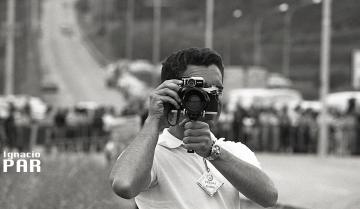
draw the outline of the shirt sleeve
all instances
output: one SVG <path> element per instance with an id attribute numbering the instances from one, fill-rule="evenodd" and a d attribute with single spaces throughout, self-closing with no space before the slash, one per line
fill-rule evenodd
<path id="1" fill-rule="evenodd" d="M 216 143 L 222 148 L 227 150 L 227 151 L 231 153 L 240 159 L 256 167 L 261 169 L 261 167 L 260 163 L 253 152 L 245 145 L 240 142 L 238 142 L 224 141 L 223 139 L 219 139 Z"/>

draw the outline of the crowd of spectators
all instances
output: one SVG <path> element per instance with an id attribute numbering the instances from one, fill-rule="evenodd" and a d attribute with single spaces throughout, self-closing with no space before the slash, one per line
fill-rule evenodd
<path id="1" fill-rule="evenodd" d="M 55 148 L 60 151 L 99 151 L 103 150 L 111 135 L 111 130 L 106 124 L 106 119 L 138 114 L 144 120 L 146 116 L 146 109 L 143 102 L 135 101 L 130 103 L 127 107 L 120 112 L 109 106 L 99 106 L 91 108 L 86 108 L 77 106 L 70 108 L 54 108 L 48 105 L 43 119 L 34 118 L 32 113 L 31 106 L 26 104 L 20 108 L 9 102 L 6 114 L 0 114 L 0 148 L 22 151 L 30 151 L 31 146 L 35 144 L 43 145 L 48 152 Z M 245 144 L 255 151 L 295 153 L 313 153 L 317 152 L 320 119 L 318 110 L 303 107 L 289 108 L 285 107 L 278 109 L 270 107 L 260 108 L 253 106 L 247 109 L 239 105 L 231 112 L 224 107 L 214 134 L 227 140 L 239 141 Z M 356 109 L 356 100 L 350 100 L 346 111 L 340 111 L 336 109 L 329 109 L 329 115 L 326 119 L 329 125 L 329 153 L 342 156 L 360 154 L 360 113 Z"/>
<path id="2" fill-rule="evenodd" d="M 20 152 L 25 152 L 30 151 L 32 145 L 43 145 L 49 153 L 55 147 L 60 151 L 83 151 L 88 152 L 92 150 L 101 151 L 108 140 L 109 132 L 105 127 L 104 120 L 107 116 L 112 116 L 116 114 L 114 108 L 110 107 L 104 107 L 100 106 L 95 108 L 87 108 L 74 106 L 70 108 L 54 108 L 48 105 L 42 119 L 34 118 L 32 112 L 30 105 L 26 105 L 20 108 L 15 106 L 13 103 L 9 103 L 6 113 L 0 117 L 0 149 L 16 150 Z"/>
<path id="3" fill-rule="evenodd" d="M 20 109 L 15 107 L 14 103 L 8 103 L 7 110 L 2 112 L 0 119 L 0 143 L 1 147 L 7 147 L 11 149 L 16 149 L 20 151 L 28 151 L 30 146 L 30 141 L 32 129 L 31 125 L 33 121 L 32 118 L 30 105 L 27 103 L 24 107 Z"/>
<path id="4" fill-rule="evenodd" d="M 75 107 L 71 108 L 59 108 L 53 111 L 52 112 L 51 108 L 44 121 L 39 132 L 38 142 L 41 143 L 49 150 L 54 147 L 61 151 L 82 151 L 86 152 L 93 151 L 101 151 L 107 142 L 109 135 L 108 129 L 106 130 L 104 122 L 104 117 L 115 114 L 113 108 L 99 107 L 92 109 Z"/>
<path id="5" fill-rule="evenodd" d="M 217 132 L 217 136 L 236 141 L 240 141 L 249 146 L 252 150 L 268 152 L 305 153 L 313 153 L 317 152 L 320 119 L 318 110 L 310 108 L 302 108 L 298 106 L 292 109 L 285 107 L 281 109 L 276 109 L 271 107 L 263 108 L 257 108 L 253 106 L 247 109 L 238 105 L 233 113 L 224 109 L 220 117 Z M 326 119 L 329 125 L 329 153 L 336 155 L 343 155 L 360 154 L 360 114 L 356 109 L 355 100 L 350 100 L 346 111 L 342 112 L 336 109 L 329 109 L 329 115 Z"/>

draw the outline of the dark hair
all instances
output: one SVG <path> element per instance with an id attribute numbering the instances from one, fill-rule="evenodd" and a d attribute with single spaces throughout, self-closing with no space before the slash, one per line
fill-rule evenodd
<path id="1" fill-rule="evenodd" d="M 215 51 L 208 48 L 198 48 L 192 47 L 194 48 L 189 48 L 180 50 L 175 52 L 168 56 L 162 64 L 161 77 L 161 82 L 171 79 L 180 79 L 182 76 L 188 65 L 206 66 L 215 65 L 219 68 L 221 73 L 222 77 L 224 76 L 224 69 L 221 56 Z"/>

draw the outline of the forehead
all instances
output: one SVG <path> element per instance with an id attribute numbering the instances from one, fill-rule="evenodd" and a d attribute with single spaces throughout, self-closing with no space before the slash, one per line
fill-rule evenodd
<path id="1" fill-rule="evenodd" d="M 183 72 L 183 77 L 203 77 L 206 83 L 207 83 L 210 85 L 222 86 L 222 76 L 219 68 L 215 65 L 206 66 L 188 65 L 184 73 Z"/>

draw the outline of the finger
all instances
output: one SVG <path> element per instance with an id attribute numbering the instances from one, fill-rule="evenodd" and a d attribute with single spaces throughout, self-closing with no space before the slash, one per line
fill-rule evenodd
<path id="1" fill-rule="evenodd" d="M 184 137 L 183 139 L 183 143 L 185 144 L 200 143 L 210 144 L 211 140 L 210 141 L 209 137 L 205 136 L 195 136 L 193 137 Z"/>
<path id="2" fill-rule="evenodd" d="M 159 85 L 157 89 L 168 88 L 169 88 L 177 92 L 180 88 L 180 86 L 182 83 L 182 81 L 180 80 L 173 79 L 171 80 L 167 80 L 163 82 L 163 83 Z"/>
<path id="3" fill-rule="evenodd" d="M 181 87 L 176 83 L 165 83 L 163 87 L 161 88 L 168 88 L 173 90 L 177 92 L 178 92 Z"/>
<path id="4" fill-rule="evenodd" d="M 164 102 L 162 103 L 169 103 L 173 105 L 178 109 L 180 109 L 180 105 L 171 97 L 167 96 L 161 96 L 159 95 L 160 100 Z"/>
<path id="5" fill-rule="evenodd" d="M 205 143 L 190 143 L 188 144 L 183 144 L 184 148 L 188 150 L 192 150 L 196 151 L 201 150 L 199 151 L 205 150 L 209 148 Z"/>
<path id="6" fill-rule="evenodd" d="M 181 102 L 180 98 L 177 93 L 177 92 L 174 91 L 168 88 L 164 88 L 159 90 L 158 89 L 157 94 L 165 96 L 171 96 L 173 98 L 179 103 Z"/>
<path id="7" fill-rule="evenodd" d="M 209 125 L 207 123 L 200 121 L 190 121 L 186 123 L 185 122 L 184 128 L 187 129 L 196 129 L 209 128 Z"/>
<path id="8" fill-rule="evenodd" d="M 185 137 L 191 137 L 195 136 L 193 137 L 200 136 L 205 136 L 209 137 L 210 135 L 209 130 L 207 129 L 185 129 L 184 134 Z"/>

